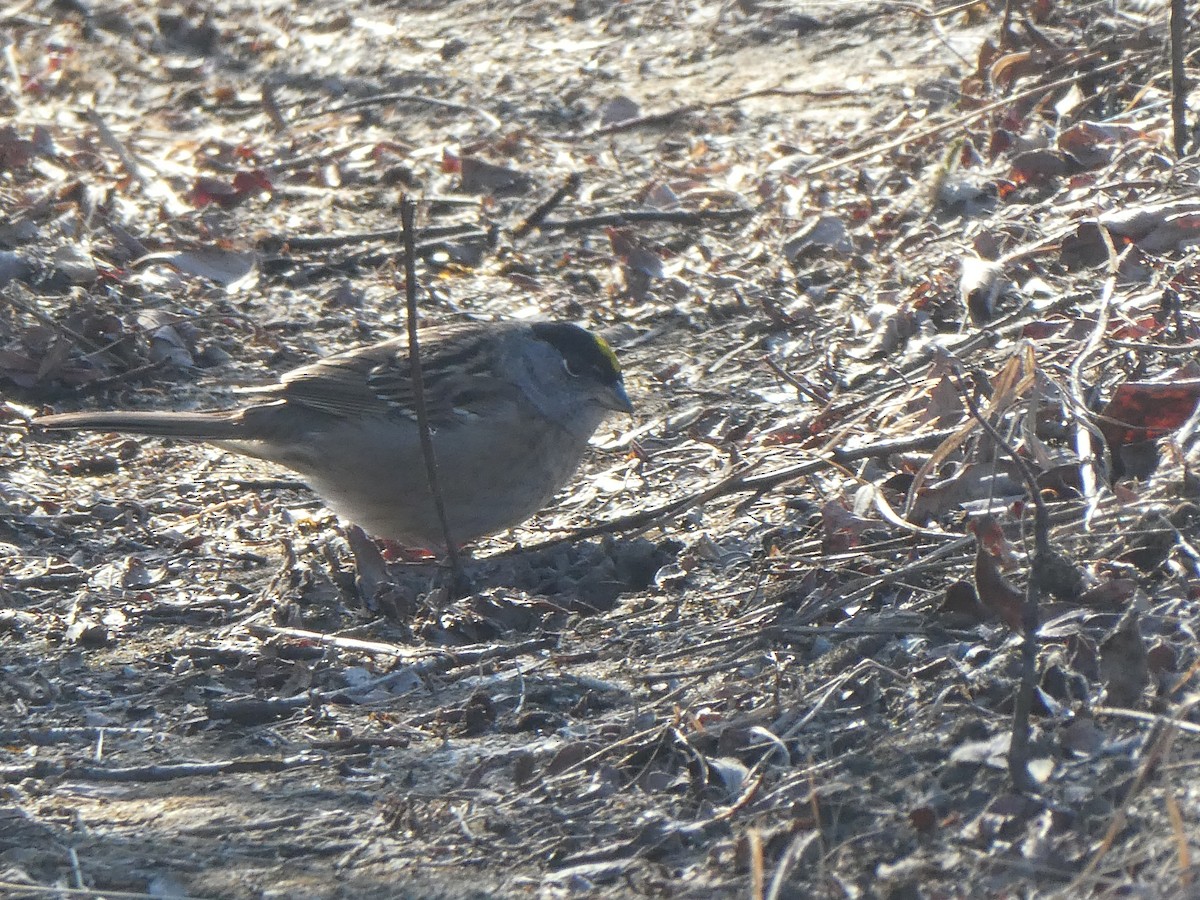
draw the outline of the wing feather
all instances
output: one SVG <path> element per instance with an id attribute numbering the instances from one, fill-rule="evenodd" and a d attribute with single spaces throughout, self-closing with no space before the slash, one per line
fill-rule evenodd
<path id="1" fill-rule="evenodd" d="M 332 356 L 285 374 L 280 384 L 262 391 L 287 402 L 341 418 L 382 417 L 400 416 L 415 420 L 413 386 L 406 338 L 397 338 Z M 520 395 L 515 386 L 495 377 L 496 337 L 478 324 L 432 328 L 422 338 L 421 349 L 426 403 L 432 425 L 444 427 L 478 414 L 479 409 L 505 399 L 514 400 Z"/>

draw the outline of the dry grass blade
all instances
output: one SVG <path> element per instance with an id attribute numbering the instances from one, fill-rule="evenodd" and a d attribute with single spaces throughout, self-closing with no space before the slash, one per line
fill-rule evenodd
<path id="1" fill-rule="evenodd" d="M 1167 814 L 1170 821 L 1176 848 L 1176 857 L 1179 870 L 1180 889 L 1186 892 L 1194 881 L 1195 877 L 1190 842 L 1190 834 L 1188 830 L 1173 787 L 1164 794 L 1164 802 L 1167 808 Z"/>

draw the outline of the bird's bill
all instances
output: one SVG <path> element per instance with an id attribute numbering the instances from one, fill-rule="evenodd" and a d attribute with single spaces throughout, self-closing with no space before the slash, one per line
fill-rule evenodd
<path id="1" fill-rule="evenodd" d="M 600 393 L 597 399 L 607 409 L 632 415 L 635 410 L 622 382 L 618 383 Z"/>

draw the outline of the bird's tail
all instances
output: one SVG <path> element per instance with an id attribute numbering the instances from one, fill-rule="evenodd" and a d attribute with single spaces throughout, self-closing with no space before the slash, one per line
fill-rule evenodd
<path id="1" fill-rule="evenodd" d="M 247 437 L 240 410 L 199 412 L 111 411 L 65 413 L 41 417 L 33 421 L 34 429 L 51 430 L 77 430 L 126 433 L 202 441 L 220 441 Z"/>

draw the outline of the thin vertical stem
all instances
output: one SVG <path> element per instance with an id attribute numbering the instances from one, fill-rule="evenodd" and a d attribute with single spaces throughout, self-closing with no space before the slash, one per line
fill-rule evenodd
<path id="1" fill-rule="evenodd" d="M 456 586 L 463 583 L 463 575 L 457 547 L 452 537 L 444 505 L 424 390 L 423 373 L 419 351 L 417 297 L 415 266 L 415 218 L 416 202 L 406 197 L 402 197 L 400 210 L 403 235 L 409 364 L 413 383 L 414 409 L 416 413 L 427 477 L 432 499 L 441 527 L 453 580 Z"/>

